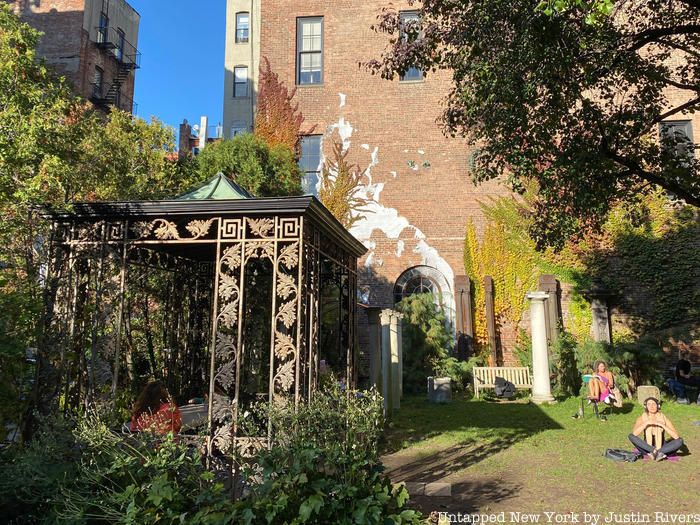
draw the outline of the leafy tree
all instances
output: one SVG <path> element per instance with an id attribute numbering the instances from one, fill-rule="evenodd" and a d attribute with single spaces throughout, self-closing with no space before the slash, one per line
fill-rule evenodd
<path id="1" fill-rule="evenodd" d="M 321 175 L 321 186 L 319 192 L 319 198 L 325 206 L 346 228 L 350 228 L 356 222 L 364 218 L 359 212 L 367 205 L 368 199 L 358 194 L 358 188 L 368 169 L 362 170 L 356 165 L 350 165 L 347 159 L 348 151 L 343 149 L 342 141 L 333 143 L 333 158 L 325 160 Z"/>
<path id="2" fill-rule="evenodd" d="M 312 133 L 314 128 L 302 131 L 301 127 L 304 121 L 304 116 L 299 110 L 299 105 L 292 102 L 296 93 L 296 88 L 289 90 L 280 79 L 278 75 L 272 70 L 268 59 L 264 56 L 260 67 L 259 86 L 255 118 L 255 129 L 254 134 L 264 140 L 272 147 L 279 145 L 285 145 L 293 151 L 298 154 L 301 135 Z"/>
<path id="3" fill-rule="evenodd" d="M 447 133 L 464 135 L 477 150 L 474 156 L 474 178 L 477 182 L 502 176 L 517 190 L 533 179 L 539 184 L 539 201 L 534 209 L 533 233 L 540 246 L 560 243 L 571 234 L 602 223 L 612 203 L 659 186 L 696 207 L 700 204 L 700 181 L 696 156 L 676 154 L 681 138 L 658 140 L 661 121 L 686 118 L 700 105 L 700 6 L 696 0 L 645 0 L 608 4 L 607 0 L 565 0 L 553 2 L 557 10 L 538 0 L 425 0 L 419 5 L 421 22 L 403 22 L 394 8 L 384 8 L 375 29 L 393 36 L 384 56 L 367 64 L 371 70 L 391 79 L 413 65 L 428 73 L 443 69 L 451 72 L 453 84 L 442 119 Z"/>
<path id="4" fill-rule="evenodd" d="M 435 299 L 432 294 L 415 294 L 402 299 L 395 308 L 404 315 L 403 326 L 404 347 L 411 350 L 404 353 L 404 382 L 406 391 L 419 392 L 424 390 L 426 383 L 426 378 L 442 368 L 445 360 L 449 359 L 450 349 L 453 342 L 452 334 L 446 327 L 446 317 L 441 308 L 435 304 Z"/>
<path id="5" fill-rule="evenodd" d="M 116 110 L 106 116 L 75 96 L 65 80 L 56 76 L 37 58 L 35 50 L 40 33 L 20 21 L 4 2 L 0 6 L 0 381 L 4 386 L 0 391 L 0 405 L 14 408 L 0 412 L 0 416 L 16 423 L 22 407 L 17 401 L 28 372 L 24 359 L 26 347 L 41 346 L 42 303 L 49 299 L 49 287 L 42 288 L 39 271 L 48 235 L 47 225 L 36 212 L 35 204 L 65 207 L 77 200 L 136 198 L 174 194 L 196 181 L 192 174 L 171 160 L 174 156 L 174 135 L 157 121 L 148 123 Z M 41 347 L 37 367 L 42 368 Z"/>
<path id="6" fill-rule="evenodd" d="M 269 146 L 266 141 L 252 134 L 244 133 L 227 140 L 216 142 L 207 146 L 198 156 L 198 161 L 200 177 L 204 179 L 220 172 L 234 179 L 239 184 L 254 195 L 259 197 L 274 196 L 297 195 L 301 193 L 301 173 L 292 150 L 284 144 Z"/>

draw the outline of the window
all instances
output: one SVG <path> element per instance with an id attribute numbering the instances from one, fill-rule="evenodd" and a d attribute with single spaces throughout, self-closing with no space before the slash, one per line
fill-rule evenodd
<path id="1" fill-rule="evenodd" d="M 317 188 L 319 180 L 321 161 L 321 135 L 309 135 L 302 137 L 301 144 L 301 155 L 299 165 L 304 173 L 302 184 L 303 192 L 306 194 L 318 195 Z"/>
<path id="2" fill-rule="evenodd" d="M 248 132 L 248 127 L 247 127 L 245 122 L 241 121 L 234 121 L 231 127 L 231 133 L 230 137 L 232 138 L 236 136 L 237 135 Z"/>
<path id="3" fill-rule="evenodd" d="M 236 24 L 235 43 L 245 43 L 249 42 L 249 13 L 246 12 L 236 13 Z"/>
<path id="4" fill-rule="evenodd" d="M 415 40 L 418 36 L 419 13 L 416 11 L 407 11 L 399 13 L 402 27 L 401 32 L 401 38 L 405 41 L 410 42 Z M 400 81 L 416 81 L 424 79 L 422 71 L 415 67 L 410 67 L 400 75 Z"/>
<path id="5" fill-rule="evenodd" d="M 125 36 L 124 32 L 121 28 L 117 28 L 117 46 L 114 52 L 116 58 L 120 61 L 124 60 Z"/>
<path id="6" fill-rule="evenodd" d="M 107 36 L 109 24 L 109 19 L 106 13 L 102 12 L 101 11 L 100 15 L 97 38 L 97 42 L 103 44 L 107 43 Z"/>
<path id="7" fill-rule="evenodd" d="M 694 145 L 692 129 L 692 121 L 688 120 L 680 120 L 678 121 L 665 121 L 660 124 L 660 134 L 663 148 L 673 154 L 678 158 L 686 158 L 694 156 Z"/>
<path id="8" fill-rule="evenodd" d="M 428 293 L 432 294 L 436 305 L 441 307 L 450 302 L 451 298 L 450 286 L 442 273 L 434 268 L 426 266 L 418 266 L 407 270 L 397 279 L 394 288 L 394 299 L 396 304 L 406 297 L 416 294 Z"/>
<path id="9" fill-rule="evenodd" d="M 298 85 L 317 84 L 323 83 L 323 17 L 317 17 L 313 18 L 297 18 L 297 81 Z"/>
<path id="10" fill-rule="evenodd" d="M 95 71 L 93 83 L 93 97 L 102 98 L 102 92 L 104 72 L 101 68 L 96 66 Z"/>
<path id="11" fill-rule="evenodd" d="M 234 67 L 234 89 L 233 94 L 234 98 L 242 98 L 248 96 L 248 68 L 244 66 Z"/>

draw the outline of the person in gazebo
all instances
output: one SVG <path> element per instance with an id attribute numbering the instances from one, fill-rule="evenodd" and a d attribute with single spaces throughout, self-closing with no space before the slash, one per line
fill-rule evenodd
<path id="1" fill-rule="evenodd" d="M 164 435 L 170 432 L 178 434 L 182 425 L 181 414 L 164 384 L 160 381 L 152 381 L 146 385 L 139 396 L 133 408 L 130 428 L 131 432 L 148 431 L 160 435 Z"/>

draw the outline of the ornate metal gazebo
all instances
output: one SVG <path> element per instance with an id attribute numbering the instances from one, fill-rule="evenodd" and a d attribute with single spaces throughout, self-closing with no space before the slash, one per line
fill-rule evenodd
<path id="1" fill-rule="evenodd" d="M 340 380 L 355 384 L 356 260 L 366 251 L 313 196 L 281 198 L 254 198 L 220 173 L 198 189 L 170 200 L 141 202 L 111 202 L 75 204 L 70 212 L 48 212 L 51 221 L 50 262 L 46 270 L 47 292 L 46 336 L 40 349 L 45 374 L 66 408 L 117 395 L 132 382 L 148 376 L 160 376 L 179 400 L 208 391 L 210 442 L 222 448 L 235 447 L 237 412 L 253 401 L 282 401 L 295 405 L 307 398 L 317 386 L 321 361 Z"/>

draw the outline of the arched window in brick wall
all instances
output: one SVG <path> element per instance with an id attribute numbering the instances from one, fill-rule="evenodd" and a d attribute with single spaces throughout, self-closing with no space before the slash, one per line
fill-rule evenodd
<path id="1" fill-rule="evenodd" d="M 397 303 L 408 296 L 420 293 L 432 293 L 438 306 L 443 307 L 450 304 L 452 297 L 451 288 L 446 278 L 440 271 L 435 268 L 427 266 L 416 266 L 403 272 L 397 280 L 394 286 L 394 301 Z"/>

